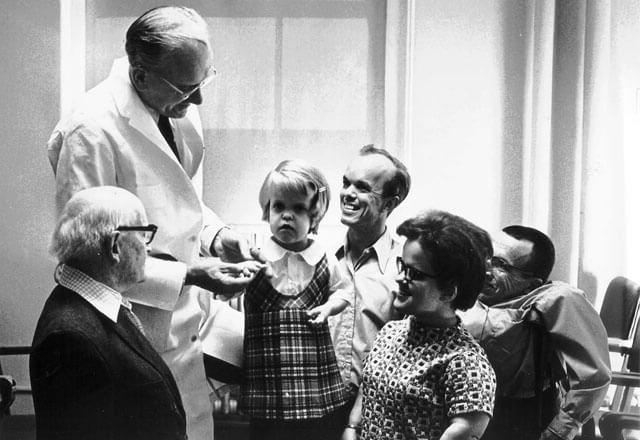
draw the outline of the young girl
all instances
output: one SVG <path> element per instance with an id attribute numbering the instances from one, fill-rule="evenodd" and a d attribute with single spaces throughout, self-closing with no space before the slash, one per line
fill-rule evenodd
<path id="1" fill-rule="evenodd" d="M 319 170 L 301 161 L 284 161 L 268 174 L 260 190 L 259 201 L 263 211 L 263 220 L 268 221 L 272 235 L 263 248 L 263 252 L 275 275 L 269 280 L 261 272 L 247 288 L 244 299 L 245 317 L 244 360 L 245 380 L 242 386 L 240 400 L 241 409 L 251 417 L 250 439 L 338 439 L 345 428 L 347 393 L 338 371 L 333 347 L 326 321 L 329 316 L 341 312 L 350 300 L 352 285 L 340 271 L 336 257 L 327 254 L 308 234 L 317 232 L 318 225 L 328 208 L 330 192 L 325 178 Z"/>

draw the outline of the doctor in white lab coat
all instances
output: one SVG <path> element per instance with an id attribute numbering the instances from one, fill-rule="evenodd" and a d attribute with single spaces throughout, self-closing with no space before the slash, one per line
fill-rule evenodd
<path id="1" fill-rule="evenodd" d="M 136 20 L 127 33 L 127 58 L 117 59 L 108 78 L 87 93 L 85 99 L 73 112 L 58 123 L 47 145 L 48 154 L 56 178 L 56 204 L 58 212 L 75 192 L 90 186 L 113 185 L 128 189 L 142 200 L 150 222 L 159 227 L 149 253 L 160 258 L 147 258 L 146 280 L 125 294 L 135 303 L 134 310 L 144 324 L 146 334 L 175 375 L 187 416 L 187 432 L 190 439 L 213 439 L 212 407 L 202 359 L 203 329 L 208 332 L 217 313 L 230 313 L 231 309 L 222 302 L 213 300 L 211 292 L 224 293 L 240 290 L 262 266 L 253 260 L 238 264 L 224 263 L 211 257 L 226 251 L 235 251 L 237 257 L 250 257 L 247 245 L 204 204 L 201 196 L 204 147 L 201 123 L 195 104 L 201 104 L 200 86 L 214 73 L 206 24 L 196 12 L 186 8 L 169 7 L 151 10 Z M 177 156 L 157 126 L 160 116 L 167 117 L 173 133 Z"/>

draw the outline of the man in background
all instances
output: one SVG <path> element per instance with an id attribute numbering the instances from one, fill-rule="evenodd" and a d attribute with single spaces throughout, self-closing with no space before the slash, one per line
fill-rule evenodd
<path id="1" fill-rule="evenodd" d="M 151 247 L 151 254 L 146 267 L 146 281 L 127 292 L 150 340 L 174 373 L 187 415 L 187 435 L 194 440 L 213 438 L 212 406 L 204 369 L 202 343 L 208 336 L 202 329 L 211 329 L 210 320 L 232 309 L 213 299 L 211 294 L 229 294 L 245 287 L 262 265 L 254 261 L 241 266 L 221 262 L 216 256 L 230 262 L 251 259 L 248 244 L 222 222 L 202 201 L 202 167 L 204 151 L 202 128 L 196 105 L 202 104 L 201 90 L 215 75 L 207 26 L 202 17 L 192 9 L 181 7 L 161 7 L 148 11 L 133 22 L 126 34 L 126 58 L 116 60 L 108 77 L 87 93 L 83 103 L 57 125 L 47 145 L 49 157 L 56 179 L 56 203 L 59 211 L 72 195 L 83 188 L 105 185 L 119 186 L 137 195 L 145 207 L 150 222 L 158 225 L 159 231 Z"/>
<path id="2" fill-rule="evenodd" d="M 30 373 L 36 420 L 37 438 L 45 439 L 183 439 L 185 435 L 185 415 L 179 392 L 171 372 L 143 334 L 129 302 L 120 294 L 143 280 L 147 246 L 153 239 L 157 227 L 148 223 L 142 203 L 131 192 L 115 187 L 98 187 L 80 191 L 65 205 L 52 238 L 51 251 L 60 262 L 54 274 L 57 285 L 46 302 L 35 331 L 30 359 Z"/>
<path id="3" fill-rule="evenodd" d="M 397 287 L 395 280 L 397 273 L 396 260 L 402 251 L 402 245 L 398 238 L 387 228 L 386 223 L 390 214 L 406 197 L 412 183 L 406 167 L 386 150 L 367 145 L 360 150 L 359 154 L 346 169 L 340 194 L 341 222 L 348 227 L 344 243 L 336 253 L 344 273 L 348 273 L 354 285 L 354 296 L 350 305 L 341 313 L 329 319 L 339 368 L 344 381 L 349 385 L 353 398 L 349 408 L 343 438 L 355 439 L 360 428 L 361 414 L 361 401 L 355 397 L 361 383 L 363 362 L 370 350 L 378 332 L 386 322 L 399 317 L 392 305 L 394 299 L 393 292 Z"/>
<path id="4" fill-rule="evenodd" d="M 586 298 L 583 292 L 564 283 L 547 281 L 555 260 L 555 250 L 552 242 L 544 233 L 526 226 L 515 225 L 504 228 L 501 234 L 493 239 L 494 254 L 489 263 L 490 281 L 479 296 L 475 307 L 461 314 L 463 323 L 484 348 L 496 373 L 497 387 L 494 414 L 482 439 L 559 439 L 570 440 L 575 437 L 583 423 L 591 417 L 601 405 L 607 391 L 611 376 L 606 331 L 596 311 Z"/>

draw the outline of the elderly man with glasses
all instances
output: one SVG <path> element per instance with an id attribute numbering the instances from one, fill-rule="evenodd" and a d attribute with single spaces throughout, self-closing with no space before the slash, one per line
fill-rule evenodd
<path id="1" fill-rule="evenodd" d="M 38 439 L 185 439 L 185 415 L 177 385 L 168 367 L 144 336 L 130 303 L 122 294 L 143 280 L 147 249 L 157 229 L 155 225 L 148 224 L 144 208 L 139 199 L 124 189 L 106 186 L 82 190 L 70 199 L 63 210 L 52 237 L 51 252 L 60 262 L 54 273 L 57 285 L 47 300 L 38 322 L 33 341 L 30 359 L 30 370 Z"/>
<path id="2" fill-rule="evenodd" d="M 505 228 L 493 241 L 494 252 L 488 263 L 489 280 L 473 308 L 461 314 L 463 323 L 485 350 L 496 374 L 497 380 L 496 400 L 493 417 L 483 437 L 487 440 L 518 439 L 528 440 L 549 439 L 572 440 L 583 425 L 601 405 L 611 381 L 606 331 L 596 311 L 581 291 L 561 282 L 547 281 L 555 260 L 554 244 L 544 233 L 526 226 L 514 225 Z M 475 240 L 478 246 L 484 248 L 489 245 Z"/>
<path id="3" fill-rule="evenodd" d="M 125 46 L 127 57 L 116 60 L 109 77 L 88 92 L 80 106 L 59 122 L 48 143 L 48 154 L 56 178 L 56 204 L 59 211 L 73 194 L 84 188 L 103 185 L 119 186 L 132 192 L 140 198 L 152 223 L 159 226 L 146 267 L 146 280 L 126 293 L 145 327 L 147 336 L 162 355 L 176 377 L 187 415 L 187 432 L 190 439 L 211 439 L 213 435 L 212 406 L 203 363 L 203 344 L 215 331 L 217 320 L 242 324 L 242 316 L 227 318 L 233 312 L 229 306 L 213 298 L 209 291 L 224 295 L 238 291 L 245 287 L 261 264 L 243 268 L 245 277 L 236 277 L 237 267 L 213 257 L 234 263 L 252 258 L 248 243 L 219 219 L 202 201 L 202 170 L 204 147 L 202 127 L 196 106 L 203 102 L 202 89 L 215 75 L 207 26 L 203 18 L 192 9 L 181 7 L 163 7 L 150 10 L 134 21 L 127 31 Z M 241 327 L 238 331 L 241 345 Z"/>

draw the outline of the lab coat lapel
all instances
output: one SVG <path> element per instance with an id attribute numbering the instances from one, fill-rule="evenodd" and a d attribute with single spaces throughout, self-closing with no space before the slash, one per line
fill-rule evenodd
<path id="1" fill-rule="evenodd" d="M 190 178 L 193 178 L 199 167 L 203 158 L 204 149 L 202 133 L 198 112 L 195 106 L 191 105 L 189 109 L 186 117 L 174 120 L 175 124 L 174 134 L 176 135 L 176 141 L 180 143 L 183 147 L 183 151 L 184 157 L 182 161 L 183 168 Z"/>
<path id="2" fill-rule="evenodd" d="M 138 131 L 156 145 L 172 160 L 177 164 L 181 166 L 173 152 L 160 132 L 154 119 L 138 95 L 130 81 L 128 74 L 128 62 L 126 58 L 115 60 L 111 73 L 112 80 L 116 82 L 117 87 L 114 87 L 114 101 L 120 115 L 127 120 L 130 126 Z"/>

